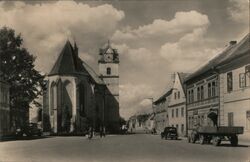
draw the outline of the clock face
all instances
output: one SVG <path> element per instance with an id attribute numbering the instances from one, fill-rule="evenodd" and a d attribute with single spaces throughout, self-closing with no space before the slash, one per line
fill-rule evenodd
<path id="1" fill-rule="evenodd" d="M 112 61 L 113 59 L 113 58 L 112 54 L 106 54 L 105 57 L 105 61 Z"/>

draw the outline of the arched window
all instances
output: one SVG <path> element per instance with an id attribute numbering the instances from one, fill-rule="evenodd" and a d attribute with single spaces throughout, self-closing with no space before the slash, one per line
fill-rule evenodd
<path id="1" fill-rule="evenodd" d="M 85 116 L 85 89 L 83 84 L 81 82 L 78 87 L 79 93 L 79 112 L 81 116 Z"/>
<path id="2" fill-rule="evenodd" d="M 109 66 L 107 69 L 107 75 L 110 75 L 111 73 L 111 68 Z"/>
<path id="3" fill-rule="evenodd" d="M 50 92 L 50 115 L 54 115 L 54 110 L 56 107 L 56 101 L 57 97 L 56 92 L 56 85 L 54 81 L 51 85 Z"/>

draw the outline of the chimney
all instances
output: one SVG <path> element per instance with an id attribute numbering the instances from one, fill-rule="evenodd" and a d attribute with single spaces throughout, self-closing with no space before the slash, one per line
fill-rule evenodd
<path id="1" fill-rule="evenodd" d="M 229 46 L 235 45 L 237 42 L 238 41 L 230 41 L 229 44 Z"/>

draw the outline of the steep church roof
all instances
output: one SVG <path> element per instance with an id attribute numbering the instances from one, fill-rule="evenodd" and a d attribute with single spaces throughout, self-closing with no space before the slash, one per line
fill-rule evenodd
<path id="1" fill-rule="evenodd" d="M 48 74 L 51 75 L 58 75 L 69 74 L 73 74 L 81 72 L 85 72 L 86 74 L 87 70 L 82 66 L 82 61 L 77 55 L 76 50 L 75 52 L 70 42 L 68 41 L 67 41 L 62 50 L 50 73 Z"/>
<path id="2" fill-rule="evenodd" d="M 104 82 L 94 70 L 87 64 L 83 61 L 82 60 L 82 64 L 87 71 L 88 73 L 94 81 L 98 84 L 106 84 Z"/>
<path id="3" fill-rule="evenodd" d="M 70 42 L 68 41 L 67 41 L 62 50 L 50 73 L 49 74 L 49 75 L 64 74 L 71 74 L 76 72 L 75 61 L 73 54 L 73 49 Z"/>
<path id="4" fill-rule="evenodd" d="M 53 75 L 74 74 L 84 73 L 89 75 L 95 83 L 100 84 L 104 84 L 104 81 L 100 78 L 90 66 L 79 58 L 77 53 L 78 53 L 76 43 L 73 48 L 70 42 L 68 41 L 67 41 L 62 50 L 50 73 L 49 72 L 49 76 Z"/>

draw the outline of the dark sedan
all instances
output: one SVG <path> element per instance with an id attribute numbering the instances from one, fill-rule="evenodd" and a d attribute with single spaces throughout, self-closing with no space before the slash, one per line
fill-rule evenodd
<path id="1" fill-rule="evenodd" d="M 162 132 L 161 133 L 161 138 L 164 139 L 176 139 L 174 140 L 178 139 L 177 129 L 174 127 L 165 127 L 164 131 Z"/>

